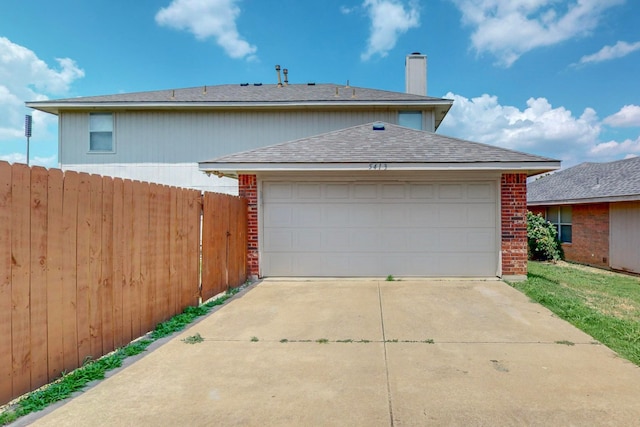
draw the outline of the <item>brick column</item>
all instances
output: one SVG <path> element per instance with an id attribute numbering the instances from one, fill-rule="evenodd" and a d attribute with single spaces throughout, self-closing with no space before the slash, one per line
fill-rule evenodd
<path id="1" fill-rule="evenodd" d="M 502 277 L 511 280 L 526 280 L 527 268 L 527 228 L 526 223 L 527 205 L 526 174 L 522 173 L 503 174 L 501 180 L 501 239 L 502 261 Z"/>
<path id="2" fill-rule="evenodd" d="M 239 182 L 239 196 L 248 199 L 247 232 L 247 273 L 250 278 L 257 278 L 259 275 L 258 237 L 258 198 L 257 179 L 256 175 L 244 175 L 240 174 L 238 178 Z"/>

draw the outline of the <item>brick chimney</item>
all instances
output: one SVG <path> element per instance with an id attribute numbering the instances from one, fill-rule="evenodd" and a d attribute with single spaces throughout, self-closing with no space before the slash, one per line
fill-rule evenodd
<path id="1" fill-rule="evenodd" d="M 423 55 L 418 52 L 414 52 L 406 57 L 405 64 L 405 75 L 406 93 L 425 96 L 427 95 L 427 56 Z"/>

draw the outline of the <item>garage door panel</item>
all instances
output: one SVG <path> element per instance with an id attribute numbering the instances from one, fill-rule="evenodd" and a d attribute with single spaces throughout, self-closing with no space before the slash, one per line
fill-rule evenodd
<path id="1" fill-rule="evenodd" d="M 323 205 L 314 203 L 312 204 L 300 204 L 294 208 L 292 216 L 292 225 L 308 227 L 315 227 L 322 226 L 322 221 Z"/>
<path id="2" fill-rule="evenodd" d="M 382 199 L 388 199 L 393 200 L 404 199 L 406 198 L 405 193 L 406 184 L 382 184 L 381 188 L 382 190 L 381 195 Z"/>
<path id="3" fill-rule="evenodd" d="M 284 229 L 270 229 L 265 231 L 264 236 L 265 236 L 264 249 L 267 251 L 273 251 L 277 252 L 286 251 L 290 251 L 295 250 L 293 243 L 293 235 L 296 230 Z"/>
<path id="4" fill-rule="evenodd" d="M 289 183 L 269 183 L 264 186 L 264 197 L 268 197 L 270 201 L 275 201 L 282 200 L 287 201 L 292 199 L 293 189 L 293 184 Z"/>
<path id="5" fill-rule="evenodd" d="M 467 198 L 469 202 L 476 201 L 482 201 L 482 202 L 495 200 L 495 193 L 492 185 L 488 183 L 476 184 L 477 183 L 467 184 Z"/>
<path id="6" fill-rule="evenodd" d="M 437 187 L 439 188 L 438 194 L 438 198 L 444 200 L 463 200 L 463 194 L 464 188 L 462 184 L 441 184 Z"/>
<path id="7" fill-rule="evenodd" d="M 263 187 L 261 259 L 262 273 L 267 276 L 385 276 L 389 274 L 399 276 L 495 276 L 497 268 L 497 182 L 383 182 L 349 183 L 341 182 L 273 183 L 265 182 Z"/>
<path id="8" fill-rule="evenodd" d="M 299 184 L 294 188 L 296 189 L 295 193 L 296 197 L 303 200 L 307 199 L 316 200 L 320 199 L 322 194 L 321 191 L 322 188 L 320 184 Z"/>
<path id="9" fill-rule="evenodd" d="M 356 199 L 374 199 L 378 197 L 378 184 L 355 184 L 353 188 L 353 197 Z"/>
<path id="10" fill-rule="evenodd" d="M 350 224 L 349 217 L 350 219 L 350 209 L 348 204 L 337 204 L 329 205 L 330 204 L 323 206 L 323 217 L 324 221 L 323 225 L 329 227 L 339 227 L 348 228 Z"/>
<path id="11" fill-rule="evenodd" d="M 323 232 L 318 229 L 297 229 L 295 233 L 296 235 L 294 247 L 294 250 L 299 251 L 320 251 L 324 250 L 323 237 Z"/>
<path id="12" fill-rule="evenodd" d="M 329 200 L 333 199 L 340 200 L 348 199 L 350 194 L 350 186 L 347 184 L 327 184 L 325 188 L 325 199 Z"/>
<path id="13" fill-rule="evenodd" d="M 427 200 L 435 198 L 435 184 L 421 184 L 413 183 L 409 185 L 409 198 L 415 200 Z"/>
<path id="14" fill-rule="evenodd" d="M 380 250 L 380 237 L 377 229 L 369 228 L 362 228 L 349 230 L 347 232 L 349 236 L 349 248 L 357 252 L 374 252 Z"/>
<path id="15" fill-rule="evenodd" d="M 493 204 L 475 204 L 467 207 L 467 225 L 471 227 L 488 227 L 492 228 L 495 227 L 496 218 L 495 205 Z"/>
<path id="16" fill-rule="evenodd" d="M 437 224 L 440 226 L 449 227 L 456 227 L 462 225 L 466 226 L 467 222 L 467 210 L 465 206 L 456 205 L 447 203 L 447 204 L 438 205 L 439 212 L 438 213 L 438 220 Z"/>
<path id="17" fill-rule="evenodd" d="M 407 237 L 407 247 L 416 252 L 437 252 L 441 246 L 440 243 L 440 232 L 436 229 L 427 228 L 423 229 L 413 229 Z"/>
<path id="18" fill-rule="evenodd" d="M 282 204 L 279 204 L 272 207 L 265 212 L 265 222 L 275 227 L 287 227 L 293 225 L 293 220 L 292 222 L 293 215 L 292 213 L 295 208 L 294 206 Z"/>
<path id="19" fill-rule="evenodd" d="M 436 205 L 428 204 L 411 204 L 410 208 L 407 209 L 408 223 L 409 225 L 418 227 L 423 226 L 430 226 L 438 223 L 439 215 L 438 208 Z"/>
<path id="20" fill-rule="evenodd" d="M 379 206 L 375 204 L 368 204 L 349 205 L 349 221 L 351 226 L 358 227 L 376 227 L 380 225 L 380 217 Z"/>

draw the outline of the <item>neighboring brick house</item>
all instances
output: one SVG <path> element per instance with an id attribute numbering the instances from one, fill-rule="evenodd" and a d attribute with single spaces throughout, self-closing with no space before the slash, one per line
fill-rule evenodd
<path id="1" fill-rule="evenodd" d="M 584 163 L 535 180 L 528 185 L 527 201 L 529 210 L 542 215 L 557 226 L 567 260 L 602 267 L 640 273 L 640 157 L 606 163 Z"/>

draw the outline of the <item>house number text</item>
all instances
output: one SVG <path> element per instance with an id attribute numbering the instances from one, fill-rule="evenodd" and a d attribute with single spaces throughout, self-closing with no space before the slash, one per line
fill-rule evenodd
<path id="1" fill-rule="evenodd" d="M 371 170 L 387 170 L 387 163 L 369 163 L 369 165 L 368 169 Z"/>

